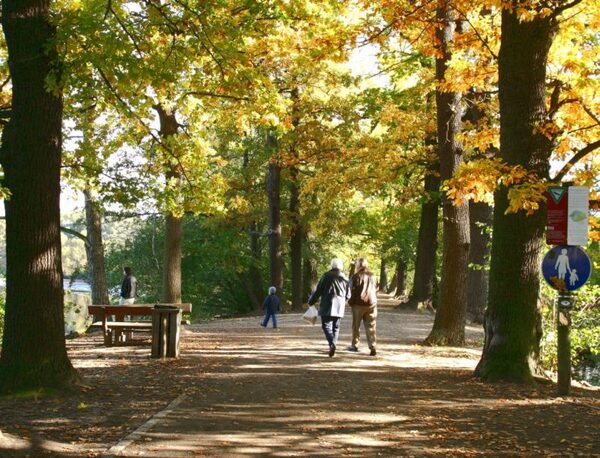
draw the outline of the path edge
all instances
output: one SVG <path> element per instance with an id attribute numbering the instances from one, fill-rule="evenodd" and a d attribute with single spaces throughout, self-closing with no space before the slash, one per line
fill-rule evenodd
<path id="1" fill-rule="evenodd" d="M 112 458 L 118 456 L 130 445 L 135 441 L 142 437 L 143 434 L 153 428 L 160 420 L 164 418 L 180 404 L 187 396 L 186 394 L 181 394 L 176 398 L 164 409 L 158 412 L 135 430 L 105 452 L 102 456 L 102 458 Z"/>

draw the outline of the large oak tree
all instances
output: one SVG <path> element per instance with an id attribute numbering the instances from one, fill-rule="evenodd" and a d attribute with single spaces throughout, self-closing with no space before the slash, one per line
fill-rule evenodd
<path id="1" fill-rule="evenodd" d="M 76 381 L 77 375 L 68 358 L 65 346 L 63 307 L 63 278 L 61 264 L 60 211 L 59 207 L 62 136 L 61 130 L 63 101 L 60 86 L 55 84 L 49 92 L 47 85 L 50 77 L 57 82 L 60 77 L 60 66 L 51 43 L 56 31 L 49 19 L 50 0 L 3 0 L 2 5 L 2 22 L 9 53 L 9 64 L 12 81 L 12 116 L 2 135 L 1 160 L 5 175 L 4 184 L 10 192 L 10 199 L 5 202 L 6 214 L 7 262 L 6 319 L 0 363 L 0 390 L 9 391 L 25 388 L 67 386 Z"/>

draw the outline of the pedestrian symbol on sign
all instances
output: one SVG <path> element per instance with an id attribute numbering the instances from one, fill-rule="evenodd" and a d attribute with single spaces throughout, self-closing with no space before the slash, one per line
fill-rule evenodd
<path id="1" fill-rule="evenodd" d="M 577 289 L 584 285 L 588 280 L 591 274 L 591 262 L 584 250 L 576 246 L 567 246 L 563 245 L 554 247 L 546 254 L 542 263 L 542 272 L 545 279 L 550 286 L 560 291 L 572 291 Z"/>

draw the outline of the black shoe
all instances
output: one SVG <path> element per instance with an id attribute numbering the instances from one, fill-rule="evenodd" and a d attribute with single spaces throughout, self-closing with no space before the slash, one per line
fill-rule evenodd
<path id="1" fill-rule="evenodd" d="M 348 347 L 347 350 L 351 352 L 358 352 L 358 348 L 356 346 L 352 345 Z"/>
<path id="2" fill-rule="evenodd" d="M 372 348 L 370 352 L 370 356 L 376 356 L 377 353 L 375 348 Z"/>
<path id="3" fill-rule="evenodd" d="M 329 357 L 333 357 L 335 354 L 336 348 L 335 346 L 331 346 L 329 352 Z"/>

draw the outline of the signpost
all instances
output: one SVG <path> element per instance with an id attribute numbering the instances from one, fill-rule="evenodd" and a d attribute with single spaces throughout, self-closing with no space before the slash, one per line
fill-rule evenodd
<path id="1" fill-rule="evenodd" d="M 586 252 L 581 248 L 577 246 L 560 245 L 554 247 L 547 253 L 542 262 L 542 274 L 550 286 L 558 291 L 558 297 L 556 304 L 557 347 L 558 371 L 558 394 L 568 394 L 571 386 L 571 341 L 570 336 L 571 316 L 570 312 L 575 302 L 570 292 L 582 287 L 589 279 L 592 272 L 592 262 Z"/>
<path id="2" fill-rule="evenodd" d="M 558 393 L 566 396 L 569 392 L 571 380 L 570 337 L 570 311 L 575 304 L 571 292 L 583 286 L 591 276 L 592 266 L 591 260 L 583 249 L 577 246 L 559 245 L 547 252 L 542 263 L 542 274 L 550 286 L 559 292 L 556 309 L 557 331 L 558 388 Z"/>
<path id="3" fill-rule="evenodd" d="M 547 189 L 547 227 L 546 240 L 549 245 L 556 245 L 546 255 L 542 263 L 542 272 L 545 279 L 551 287 L 558 291 L 556 310 L 557 331 L 558 389 L 559 394 L 564 395 L 569 393 L 571 378 L 570 343 L 570 311 L 574 304 L 574 299 L 571 295 L 571 291 L 577 290 L 587 282 L 591 274 L 592 264 L 584 250 L 579 247 L 588 244 L 589 194 L 589 188 L 580 186 L 554 186 Z"/>

